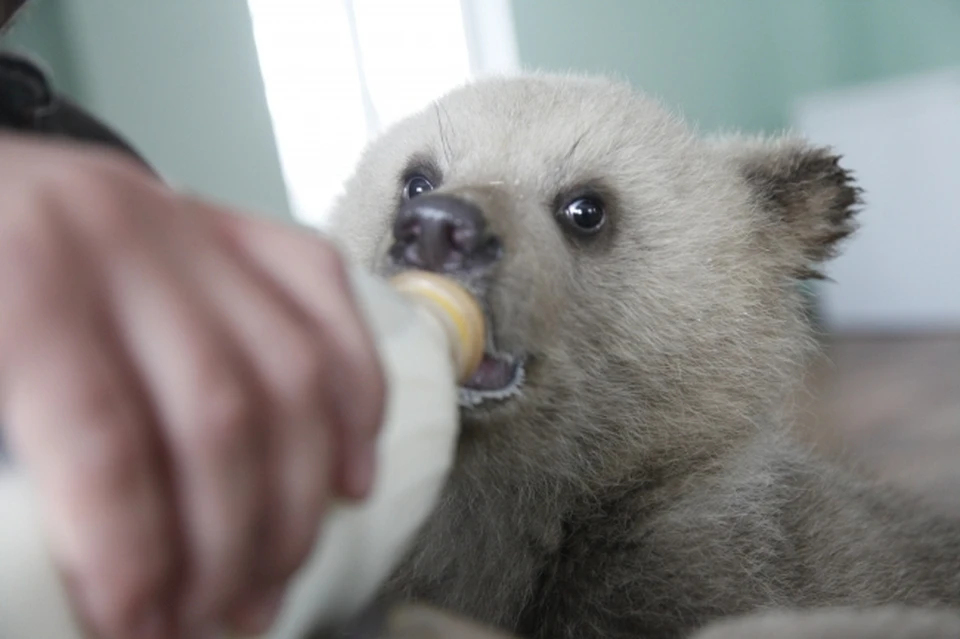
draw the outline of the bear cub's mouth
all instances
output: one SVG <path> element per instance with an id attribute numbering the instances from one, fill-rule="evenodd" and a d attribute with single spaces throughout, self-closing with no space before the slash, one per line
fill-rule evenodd
<path id="1" fill-rule="evenodd" d="M 502 401 L 518 395 L 525 377 L 524 359 L 522 356 L 498 350 L 495 339 L 491 315 L 486 313 L 488 330 L 484 358 L 471 378 L 466 381 L 459 389 L 459 404 L 465 408 L 473 408 L 490 401 Z"/>

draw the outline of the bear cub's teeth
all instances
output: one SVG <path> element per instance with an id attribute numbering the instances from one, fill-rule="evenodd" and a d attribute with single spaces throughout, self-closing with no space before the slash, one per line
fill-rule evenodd
<path id="1" fill-rule="evenodd" d="M 498 353 L 485 355 L 484 360 L 477 372 L 459 391 L 459 402 L 462 407 L 470 408 L 478 406 L 487 401 L 502 401 L 520 394 L 525 377 L 525 370 L 523 360 Z"/>
<path id="2" fill-rule="evenodd" d="M 525 379 L 524 358 L 500 352 L 497 348 L 493 329 L 493 316 L 488 307 L 483 309 L 488 328 L 486 335 L 485 353 L 482 362 L 471 378 L 459 388 L 459 402 L 461 407 L 470 408 L 478 406 L 487 401 L 502 401 L 520 394 L 520 389 Z"/>

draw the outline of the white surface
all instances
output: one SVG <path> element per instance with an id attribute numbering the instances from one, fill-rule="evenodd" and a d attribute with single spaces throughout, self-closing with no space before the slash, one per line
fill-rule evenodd
<path id="1" fill-rule="evenodd" d="M 46 541 L 39 525 L 40 515 L 25 477 L 0 462 L 0 639 L 83 639 L 59 581 L 60 577 L 46 549 Z"/>
<path id="2" fill-rule="evenodd" d="M 845 156 L 844 164 L 853 169 L 865 193 L 866 204 L 860 218 L 862 226 L 854 239 L 845 244 L 844 253 L 827 267 L 826 273 L 837 282 L 820 285 L 825 323 L 834 330 L 940 330 L 960 327 L 960 192 L 960 71 L 934 73 L 811 97 L 797 105 L 794 121 L 797 128 L 817 142 L 831 145 Z"/>

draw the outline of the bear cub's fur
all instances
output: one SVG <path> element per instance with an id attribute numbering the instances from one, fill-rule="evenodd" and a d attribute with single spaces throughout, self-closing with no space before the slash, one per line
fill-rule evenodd
<path id="1" fill-rule="evenodd" d="M 457 276 L 483 300 L 494 332 L 482 372 L 461 391 L 463 430 L 456 469 L 441 503 L 383 593 L 392 600 L 424 602 L 519 636 L 542 639 L 684 638 L 718 619 L 772 610 L 893 604 L 928 608 L 960 605 L 960 520 L 939 513 L 913 496 L 876 483 L 815 455 L 791 436 L 788 406 L 814 350 L 798 281 L 815 276 L 852 231 L 861 196 L 851 174 L 832 151 L 795 138 L 701 137 L 678 117 L 623 83 L 599 77 L 535 74 L 472 82 L 391 128 L 368 148 L 335 207 L 331 230 L 349 257 L 383 274 L 416 266 Z"/>

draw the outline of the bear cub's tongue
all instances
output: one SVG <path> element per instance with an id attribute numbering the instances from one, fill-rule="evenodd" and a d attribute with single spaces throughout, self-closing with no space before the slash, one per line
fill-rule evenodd
<path id="1" fill-rule="evenodd" d="M 463 386 L 471 390 L 490 391 L 503 389 L 511 383 L 514 374 L 513 365 L 508 359 L 499 357 L 489 354 L 485 354 L 482 361 L 473 375 Z"/>

